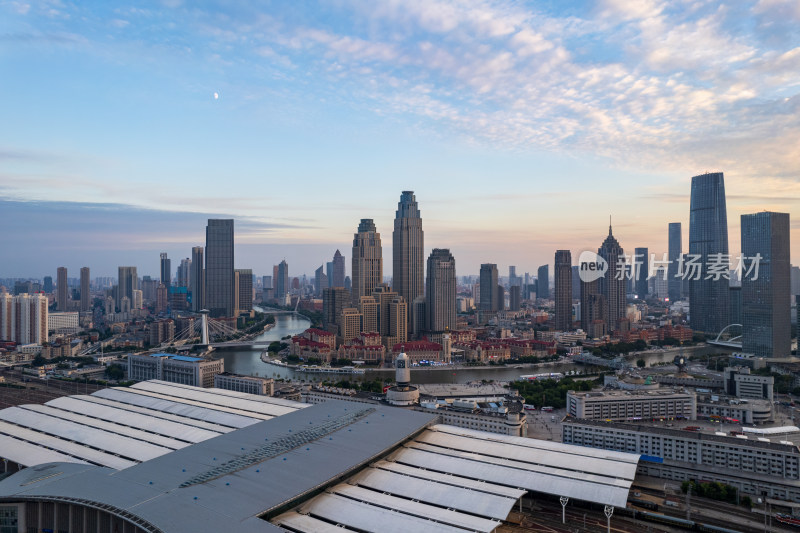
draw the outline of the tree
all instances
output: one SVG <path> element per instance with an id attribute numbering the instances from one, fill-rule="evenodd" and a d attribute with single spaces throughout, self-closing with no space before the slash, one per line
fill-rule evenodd
<path id="1" fill-rule="evenodd" d="M 640 358 L 638 360 L 637 358 L 636 364 L 638 368 L 644 368 L 646 365 L 646 363 L 644 359 Z"/>
<path id="2" fill-rule="evenodd" d="M 122 366 L 118 365 L 110 365 L 106 368 L 105 373 L 106 377 L 112 380 L 118 381 L 124 378 L 125 371 Z"/>

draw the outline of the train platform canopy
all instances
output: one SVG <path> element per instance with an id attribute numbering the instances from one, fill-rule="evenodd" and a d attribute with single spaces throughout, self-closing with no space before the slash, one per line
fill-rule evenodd
<path id="1" fill-rule="evenodd" d="M 210 421 L 194 410 L 207 409 L 209 389 L 187 389 L 170 397 L 183 397 L 204 405 L 183 404 L 204 427 L 196 426 L 190 431 L 219 429 L 217 436 L 187 444 L 133 465 L 115 467 L 73 463 L 53 454 L 51 462 L 23 470 L 0 481 L 0 504 L 53 502 L 102 509 L 148 533 L 170 533 L 215 531 L 262 532 L 291 530 L 297 532 L 353 531 L 494 532 L 523 495 L 531 491 L 624 507 L 640 456 L 437 425 L 437 414 L 370 404 L 333 400 L 239 427 Z M 177 401 L 134 392 L 140 390 L 164 396 L 170 391 L 152 383 L 141 388 L 122 392 L 142 398 L 101 399 L 134 407 L 133 414 L 142 415 L 141 410 L 157 411 L 155 402 Z M 179 438 L 165 429 L 158 431 L 160 443 L 150 442 L 150 446 L 166 447 Z M 233 409 L 244 412 L 259 412 L 255 405 L 239 403 Z M 239 399 L 271 405 L 243 395 Z M 227 413 L 237 422 L 243 414 Z M 150 453 L 146 446 L 138 454 Z"/>

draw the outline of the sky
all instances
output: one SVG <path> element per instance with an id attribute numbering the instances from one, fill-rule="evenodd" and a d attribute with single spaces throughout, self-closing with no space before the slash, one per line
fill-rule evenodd
<path id="1" fill-rule="evenodd" d="M 72 272 L 89 265 L 93 276 L 114 276 L 118 265 L 137 265 L 140 275 L 158 275 L 158 252 L 169 252 L 174 266 L 204 240 L 206 218 L 236 219 L 236 267 L 271 275 L 272 265 L 286 258 L 291 275 L 311 274 L 339 248 L 349 260 L 352 239 L 360 218 L 373 218 L 382 237 L 385 275 L 391 276 L 391 222 L 402 190 L 414 190 L 422 213 L 426 249 L 451 248 L 459 275 L 477 274 L 480 263 L 496 262 L 503 274 L 511 264 L 521 273 L 553 261 L 555 249 L 596 250 L 606 235 L 610 215 L 616 236 L 627 252 L 641 246 L 660 253 L 667 249 L 667 223 L 683 222 L 684 251 L 688 249 L 690 177 L 709 171 L 725 172 L 731 253 L 739 253 L 739 215 L 771 209 L 792 214 L 792 263 L 800 263 L 800 4 L 796 0 L 710 1 L 611 0 L 559 2 L 421 0 L 347 1 L 94 2 L 0 1 L 0 277 L 43 277 L 64 264 Z"/>

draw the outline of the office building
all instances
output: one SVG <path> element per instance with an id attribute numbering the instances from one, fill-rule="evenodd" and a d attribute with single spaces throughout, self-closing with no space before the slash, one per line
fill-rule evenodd
<path id="1" fill-rule="evenodd" d="M 567 413 L 572 417 L 584 419 L 599 419 L 616 421 L 668 419 L 683 418 L 691 420 L 696 420 L 696 397 L 694 393 L 690 392 L 662 389 L 654 390 L 636 390 L 632 391 L 614 390 L 599 392 L 590 392 L 568 391 L 566 399 L 567 407 Z"/>
<path id="2" fill-rule="evenodd" d="M 613 235 L 611 225 L 609 225 L 609 234 L 597 252 L 608 264 L 606 274 L 598 279 L 599 285 L 599 291 L 605 300 L 604 319 L 606 323 L 606 331 L 610 333 L 618 328 L 620 320 L 626 318 L 627 301 L 626 296 L 626 277 L 623 270 L 624 256 L 623 249 Z"/>
<path id="3" fill-rule="evenodd" d="M 403 296 L 395 295 L 388 305 L 388 314 L 386 322 L 388 323 L 388 333 L 384 338 L 384 344 L 387 348 L 387 350 L 396 344 L 408 341 L 408 306 Z"/>
<path id="4" fill-rule="evenodd" d="M 79 318 L 79 312 L 57 312 L 55 313 L 49 313 L 47 317 L 47 326 L 48 332 L 52 332 L 56 334 L 63 335 L 74 334 L 80 331 Z"/>
<path id="5" fill-rule="evenodd" d="M 537 277 L 537 298 L 544 299 L 550 298 L 549 283 L 549 265 L 543 265 L 538 268 Z"/>
<path id="6" fill-rule="evenodd" d="M 644 300 L 647 296 L 649 292 L 648 282 L 649 274 L 649 252 L 648 248 L 642 247 L 636 247 L 633 259 L 633 272 L 634 292 L 637 298 Z"/>
<path id="7" fill-rule="evenodd" d="M 572 266 L 572 292 L 573 298 L 579 299 L 581 291 L 580 286 L 581 282 L 579 272 L 579 266 L 575 265 L 577 266 Z"/>
<path id="8" fill-rule="evenodd" d="M 394 291 L 401 296 L 409 303 L 413 302 L 417 297 L 425 295 L 424 276 L 424 237 L 420 212 L 413 191 L 403 191 L 396 212 L 393 234 L 393 271 L 392 286 Z"/>
<path id="9" fill-rule="evenodd" d="M 278 301 L 283 302 L 286 296 L 290 291 L 290 284 L 288 270 L 288 263 L 283 259 L 277 266 L 276 272 L 275 297 Z"/>
<path id="10" fill-rule="evenodd" d="M 209 219 L 206 231 L 205 272 L 205 303 L 211 317 L 232 317 L 235 305 L 234 284 L 234 219 Z"/>
<path id="11" fill-rule="evenodd" d="M 362 296 L 358 304 L 358 309 L 361 313 L 363 322 L 362 327 L 362 331 L 366 333 L 380 333 L 378 302 L 373 296 Z"/>
<path id="12" fill-rule="evenodd" d="M 509 290 L 509 309 L 512 311 L 519 311 L 521 308 L 521 287 L 518 285 L 512 285 Z"/>
<path id="13" fill-rule="evenodd" d="M 87 266 L 80 269 L 80 312 L 87 312 L 91 310 L 91 301 L 90 278 L 90 270 Z"/>
<path id="14" fill-rule="evenodd" d="M 160 282 L 167 287 L 171 287 L 171 261 L 168 257 L 168 253 L 162 252 L 160 255 Z"/>
<path id="15" fill-rule="evenodd" d="M 43 289 L 46 294 L 49 294 L 53 292 L 53 280 L 51 276 L 45 276 L 43 282 Z"/>
<path id="16" fill-rule="evenodd" d="M 787 357 L 791 355 L 790 240 L 790 221 L 788 213 L 762 212 L 741 216 L 741 232 L 742 254 L 745 259 L 741 285 L 742 305 L 742 351 L 762 357 Z"/>
<path id="17" fill-rule="evenodd" d="M 498 309 L 497 304 L 498 273 L 496 264 L 482 264 L 480 268 L 480 282 L 479 305 L 479 311 L 487 313 L 496 313 Z"/>
<path id="18" fill-rule="evenodd" d="M 337 249 L 334 255 L 332 263 L 332 278 L 329 274 L 328 279 L 330 286 L 335 287 L 345 287 L 345 277 L 346 272 L 345 267 L 345 259 L 341 252 Z"/>
<path id="19" fill-rule="evenodd" d="M 48 340 L 48 298 L 42 294 L 29 294 L 25 293 L 12 296 L 6 293 L 0 293 L 0 339 L 13 342 L 21 345 L 34 344 L 40 345 Z"/>
<path id="20" fill-rule="evenodd" d="M 328 331 L 335 334 L 338 333 L 340 317 L 344 308 L 351 307 L 351 297 L 349 291 L 343 288 L 331 287 L 323 289 L 323 328 Z"/>
<path id="21" fill-rule="evenodd" d="M 224 372 L 224 359 L 210 359 L 162 353 L 154 354 L 129 354 L 128 359 L 128 379 L 135 381 L 158 380 L 197 387 L 209 388 L 214 386 L 214 375 Z"/>
<path id="22" fill-rule="evenodd" d="M 690 305 L 690 327 L 696 331 L 716 335 L 729 324 L 729 282 L 726 276 L 716 276 L 713 269 L 724 270 L 727 274 L 729 266 L 727 260 L 729 254 L 726 203 L 723 173 L 710 173 L 692 177 L 691 188 L 689 251 L 688 258 L 699 264 L 699 273 L 692 272 L 685 262 L 684 269 L 687 275 Z"/>
<path id="23" fill-rule="evenodd" d="M 800 295 L 800 267 L 796 266 L 791 266 L 790 282 L 791 290 L 791 295 Z M 45 278 L 45 288 L 47 285 L 47 278 Z"/>
<path id="24" fill-rule="evenodd" d="M 429 332 L 438 332 L 455 329 L 456 325 L 456 304 L 457 286 L 455 264 L 454 258 L 448 249 L 435 248 L 431 253 L 427 262 L 427 272 L 425 298 L 426 305 L 425 316 L 427 325 L 425 329 Z"/>
<path id="25" fill-rule="evenodd" d="M 723 380 L 725 393 L 736 398 L 753 399 L 764 399 L 772 401 L 774 397 L 774 377 L 754 374 L 751 374 L 750 368 L 738 366 L 736 367 L 725 367 L 723 375 Z"/>
<path id="26" fill-rule="evenodd" d="M 192 310 L 196 313 L 205 308 L 205 281 L 204 258 L 204 251 L 203 247 L 198 246 L 192 248 L 192 257 L 190 283 L 190 287 L 192 303 Z"/>
<path id="27" fill-rule="evenodd" d="M 671 302 L 675 302 L 681 299 L 681 290 L 682 280 L 679 275 L 679 262 L 682 251 L 682 227 L 680 222 L 669 223 L 668 228 L 668 297 Z"/>
<path id="28" fill-rule="evenodd" d="M 214 388 L 261 396 L 274 396 L 274 379 L 234 374 L 223 372 L 214 375 L 213 389 Z"/>
<path id="29" fill-rule="evenodd" d="M 329 287 L 328 276 L 324 273 L 323 265 L 319 265 L 321 266 L 315 270 L 315 296 L 321 296 L 324 289 Z"/>
<path id="30" fill-rule="evenodd" d="M 363 317 L 357 308 L 347 307 L 342 310 L 339 320 L 339 330 L 338 334 L 340 343 L 348 344 L 361 334 L 363 323 Z"/>
<path id="31" fill-rule="evenodd" d="M 508 286 L 511 287 L 517 285 L 519 285 L 521 280 L 517 277 L 516 270 L 516 266 L 510 264 L 509 269 L 508 282 Z"/>
<path id="32" fill-rule="evenodd" d="M 68 311 L 68 301 L 69 293 L 67 277 L 67 267 L 59 267 L 57 271 L 56 302 L 58 311 L 63 312 Z"/>
<path id="33" fill-rule="evenodd" d="M 352 254 L 352 299 L 356 302 L 363 296 L 369 296 L 378 285 L 382 283 L 383 273 L 381 239 L 372 219 L 361 219 L 357 232 L 354 236 Z"/>
<path id="34" fill-rule="evenodd" d="M 253 278 L 252 269 L 236 269 L 235 271 L 237 290 L 238 303 L 237 308 L 240 313 L 243 312 L 248 313 L 253 310 Z"/>
<path id="35" fill-rule="evenodd" d="M 504 311 L 506 307 L 505 304 L 505 289 L 502 285 L 498 284 L 496 288 L 497 302 L 497 307 L 496 305 L 498 311 Z"/>
<path id="36" fill-rule="evenodd" d="M 557 250 L 555 253 L 554 274 L 555 292 L 555 322 L 554 326 L 557 331 L 567 331 L 572 330 L 572 268 L 571 254 L 570 250 Z"/>
<path id="37" fill-rule="evenodd" d="M 128 297 L 129 306 L 134 300 L 133 291 L 138 289 L 138 282 L 137 267 L 133 266 L 120 266 L 118 269 L 118 285 L 116 297 L 116 306 L 122 313 L 122 299 Z"/>

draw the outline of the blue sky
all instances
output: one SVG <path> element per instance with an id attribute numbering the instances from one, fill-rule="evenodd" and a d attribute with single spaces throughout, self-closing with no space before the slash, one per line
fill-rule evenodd
<path id="1" fill-rule="evenodd" d="M 609 213 L 622 246 L 666 250 L 667 222 L 682 221 L 687 246 L 689 177 L 711 169 L 725 171 L 732 250 L 738 252 L 739 215 L 767 209 L 800 214 L 800 4 L 794 0 L 736 2 L 616 0 L 589 2 L 395 1 L 369 2 L 151 2 L 0 2 L 0 210 L 20 214 L 11 231 L 1 231 L 1 276 L 44 276 L 63 263 L 76 271 L 87 263 L 97 275 L 114 275 L 116 264 L 137 264 L 143 274 L 157 274 L 157 251 L 184 258 L 204 239 L 204 217 L 229 215 L 237 219 L 237 266 L 265 274 L 285 256 L 293 275 L 310 273 L 339 247 L 347 255 L 359 218 L 374 218 L 384 241 L 385 274 L 390 275 L 392 218 L 401 190 L 415 190 L 422 211 L 427 247 L 451 247 L 461 274 L 477 273 L 479 263 L 515 264 L 522 273 L 549 261 L 556 248 L 593 249 L 604 239 Z M 800 234 L 800 218 L 793 217 L 793 245 Z M 792 262 L 800 263 L 797 244 Z"/>

